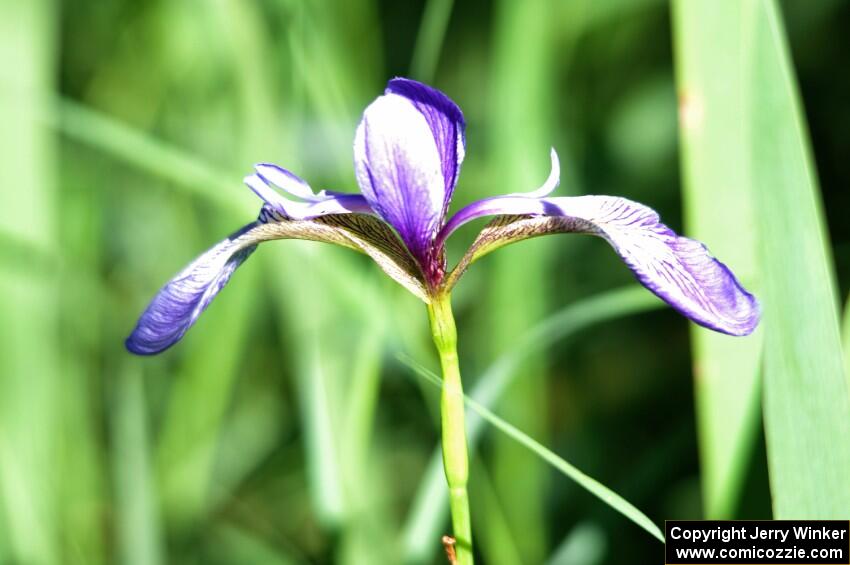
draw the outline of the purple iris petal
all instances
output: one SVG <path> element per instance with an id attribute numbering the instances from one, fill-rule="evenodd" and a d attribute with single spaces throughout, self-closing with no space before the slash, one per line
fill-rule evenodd
<path id="1" fill-rule="evenodd" d="M 361 213 L 373 214 L 374 211 L 365 198 L 359 194 L 348 194 L 324 191 L 315 194 L 307 183 L 292 173 L 275 165 L 261 164 L 256 167 L 257 173 L 244 178 L 244 183 L 271 207 L 286 218 L 300 220 L 311 219 L 330 214 Z M 292 200 L 279 193 L 275 187 L 285 191 L 299 200 Z"/>
<path id="2" fill-rule="evenodd" d="M 426 273 L 441 272 L 442 258 L 440 248 L 434 246 L 434 239 L 444 220 L 464 157 L 464 119 L 459 107 L 443 93 L 426 85 L 407 79 L 397 78 L 389 81 L 384 95 L 376 99 L 365 111 L 355 137 L 354 156 L 357 179 L 363 194 L 372 206 L 397 232 Z"/>
<path id="3" fill-rule="evenodd" d="M 760 315 L 758 303 L 752 295 L 746 291 L 727 267 L 711 255 L 702 243 L 678 235 L 660 221 L 658 214 L 646 206 L 622 198 L 603 196 L 561 197 L 536 199 L 508 196 L 479 201 L 458 212 L 457 216 L 464 220 L 487 215 L 532 215 L 543 216 L 540 221 L 562 218 L 563 222 L 551 222 L 542 230 L 529 225 L 528 237 L 547 233 L 580 232 L 601 236 L 609 242 L 643 285 L 696 323 L 723 333 L 734 335 L 747 335 L 755 329 Z M 453 218 L 446 227 L 460 225 Z"/>
<path id="4" fill-rule="evenodd" d="M 262 163 L 255 165 L 255 172 L 268 184 L 278 187 L 291 195 L 303 200 L 310 201 L 320 200 L 324 198 L 324 193 L 315 194 L 309 184 L 304 180 L 290 171 L 276 165 L 268 163 Z"/>
<path id="5" fill-rule="evenodd" d="M 514 193 L 502 196 L 488 198 L 474 202 L 455 213 L 441 229 L 436 240 L 436 245 L 442 246 L 447 238 L 456 230 L 463 225 L 477 218 L 494 215 L 524 215 L 528 214 L 541 215 L 546 213 L 546 206 L 542 199 L 556 189 L 560 181 L 560 165 L 556 150 L 553 147 L 550 151 L 550 172 L 544 183 L 538 188 L 532 191 L 524 193 Z M 506 212 L 510 207 L 521 211 L 513 212 Z"/>
<path id="6" fill-rule="evenodd" d="M 199 257 L 160 290 L 142 315 L 126 343 L 127 348 L 134 353 L 148 355 L 163 351 L 181 339 L 227 282 L 233 273 L 261 242 L 279 239 L 295 239 L 330 243 L 364 253 L 374 260 L 386 274 L 427 303 L 429 299 L 420 268 L 394 232 L 385 222 L 373 214 L 349 213 L 328 215 L 314 220 L 295 221 L 266 203 L 261 210 L 257 221 L 247 225 Z M 325 202 L 308 204 L 315 207 Z"/>
<path id="7" fill-rule="evenodd" d="M 126 341 L 127 350 L 140 355 L 152 355 L 163 351 L 179 341 L 228 281 L 235 271 L 256 248 L 259 239 L 252 235 L 252 229 L 261 224 L 262 220 L 247 225 L 204 253 L 162 288 L 141 316 L 135 328 Z"/>
<path id="8" fill-rule="evenodd" d="M 556 149 L 550 148 L 550 171 L 549 175 L 543 184 L 535 190 L 523 193 L 515 193 L 508 196 L 522 196 L 528 198 L 541 198 L 549 195 L 560 185 L 560 164 Z"/>
<path id="9" fill-rule="evenodd" d="M 429 260 L 433 239 L 442 223 L 445 197 L 446 193 L 441 160 L 431 129 L 422 113 L 406 98 L 392 93 L 381 96 L 366 109 L 355 136 L 354 153 L 356 174 L 362 193 L 375 210 L 396 230 L 414 257 L 424 266 Z"/>
<path id="10" fill-rule="evenodd" d="M 465 121 L 461 110 L 450 98 L 440 91 L 419 82 L 404 78 L 396 78 L 389 81 L 385 93 L 399 95 L 408 99 L 425 118 L 432 132 L 441 159 L 445 190 L 443 216 L 446 213 L 460 172 L 460 167 L 465 155 Z"/>

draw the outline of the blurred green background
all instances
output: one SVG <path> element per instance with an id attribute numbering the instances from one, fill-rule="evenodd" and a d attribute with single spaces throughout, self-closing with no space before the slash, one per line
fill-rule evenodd
<path id="1" fill-rule="evenodd" d="M 846 72 L 850 3 L 835 0 L 781 2 L 782 21 L 769 18 L 770 3 L 754 0 L 668 3 L 660 0 L 468 1 L 300 0 L 1 0 L 0 13 L 0 563 L 271 563 L 444 563 L 439 537 L 449 529 L 435 452 L 438 445 L 438 392 L 398 359 L 400 352 L 435 370 L 424 307 L 366 259 L 326 245 L 284 241 L 262 246 L 179 346 L 156 358 L 136 358 L 125 352 L 122 342 L 154 291 L 199 253 L 256 215 L 260 203 L 240 181 L 256 162 L 271 161 L 293 170 L 315 186 L 355 192 L 351 145 L 361 111 L 396 74 L 428 81 L 455 99 L 467 115 L 467 155 L 453 207 L 483 196 L 534 189 L 546 178 L 550 145 L 562 158 L 561 194 L 618 194 L 651 205 L 676 230 L 702 239 L 756 290 L 766 307 L 765 338 L 715 338 L 654 301 L 601 240 L 571 236 L 528 241 L 492 255 L 472 268 L 454 294 L 466 391 L 487 395 L 486 384 L 501 383 L 487 403 L 496 413 L 635 504 L 652 519 L 837 517 L 828 505 L 803 508 L 777 494 L 811 488 L 839 504 L 850 497 L 847 460 L 820 446 L 848 442 L 847 383 L 837 339 L 838 301 L 850 288 L 850 162 L 848 148 L 850 81 Z M 486 426 L 474 448 L 470 489 L 479 562 L 493 564 L 659 562 L 662 544 L 513 441 Z M 795 130 L 768 112 L 786 109 L 809 124 L 813 162 L 802 149 L 802 185 L 793 174 L 797 153 L 770 153 L 770 143 Z M 757 33 L 763 16 L 772 38 L 788 41 L 805 113 L 784 98 L 787 60 Z M 800 335 L 813 336 L 838 363 L 828 371 L 791 355 L 786 339 L 809 351 Z M 795 412 L 826 381 L 821 395 L 838 399 L 825 423 Z M 680 135 L 677 108 L 700 124 L 707 115 L 715 137 Z M 808 445 L 812 484 L 781 454 Z M 450 242 L 450 262 L 458 258 L 481 225 L 463 228 Z M 761 83 L 730 102 L 748 76 Z M 730 69 L 752 48 L 755 64 Z M 711 119 L 715 101 L 725 105 L 724 121 Z M 806 332 L 806 324 L 825 328 L 826 337 Z M 808 273 L 825 286 L 814 288 L 801 278 Z M 801 264 L 781 250 L 800 248 Z M 759 399 L 764 369 L 765 420 Z M 826 323 L 805 316 L 825 311 Z M 706 90 L 688 90 L 705 78 Z"/>

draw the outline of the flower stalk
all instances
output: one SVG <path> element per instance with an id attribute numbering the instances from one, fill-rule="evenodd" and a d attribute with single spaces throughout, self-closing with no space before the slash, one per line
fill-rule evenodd
<path id="1" fill-rule="evenodd" d="M 449 491 L 451 515 L 455 541 L 455 550 L 457 565 L 473 565 L 471 525 L 467 486 L 469 471 L 464 409 L 464 399 L 457 352 L 457 333 L 448 292 L 440 292 L 433 298 L 428 307 L 433 339 L 440 358 L 443 380 L 441 399 L 442 448 L 444 468 Z"/>

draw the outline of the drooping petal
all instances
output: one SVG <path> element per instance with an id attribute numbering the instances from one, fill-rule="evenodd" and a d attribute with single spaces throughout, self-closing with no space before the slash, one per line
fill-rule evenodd
<path id="1" fill-rule="evenodd" d="M 362 193 L 377 212 L 394 227 L 421 265 L 428 266 L 434 258 L 433 240 L 444 220 L 464 155 L 464 123 L 461 111 L 446 95 L 428 86 L 406 79 L 393 79 L 388 84 L 385 94 L 376 99 L 365 111 L 355 137 L 354 150 L 355 170 Z"/>
<path id="2" fill-rule="evenodd" d="M 125 343 L 128 350 L 138 355 L 149 355 L 161 352 L 180 340 L 227 282 L 235 271 L 252 254 L 260 240 L 254 232 L 259 223 L 255 222 L 246 226 L 219 243 L 195 260 L 161 289 L 138 320 L 137 325 Z"/>
<path id="3" fill-rule="evenodd" d="M 375 213 L 367 200 L 360 194 L 331 193 L 325 190 L 315 194 L 307 183 L 290 172 L 276 166 L 263 164 L 257 166 L 257 173 L 245 177 L 244 183 L 272 208 L 285 217 L 296 220 L 305 220 L 332 214 L 361 213 Z M 288 199 L 273 188 L 278 187 L 301 201 Z"/>
<path id="4" fill-rule="evenodd" d="M 742 287 L 728 267 L 713 257 L 702 243 L 678 235 L 661 222 L 656 212 L 647 207 L 623 198 L 603 196 L 585 196 L 524 200 L 514 197 L 492 200 L 478 208 L 492 214 L 503 214 L 486 227 L 449 277 L 447 284 L 452 286 L 470 263 L 503 245 L 529 238 L 554 233 L 577 232 L 600 236 L 608 241 L 643 285 L 696 323 L 717 331 L 733 335 L 747 335 L 757 327 L 760 314 L 757 300 Z M 495 200 L 503 207 L 499 212 Z"/>
<path id="5" fill-rule="evenodd" d="M 330 215 L 313 220 L 298 221 L 285 218 L 269 206 L 265 206 L 256 222 L 247 225 L 200 256 L 162 288 L 141 316 L 135 328 L 126 341 L 126 346 L 131 352 L 142 355 L 149 355 L 161 352 L 180 340 L 229 280 L 235 271 L 261 242 L 276 239 L 300 239 L 333 243 L 367 254 L 390 276 L 422 300 L 428 301 L 427 293 L 417 264 L 389 227 L 381 220 L 371 215 L 361 214 Z"/>

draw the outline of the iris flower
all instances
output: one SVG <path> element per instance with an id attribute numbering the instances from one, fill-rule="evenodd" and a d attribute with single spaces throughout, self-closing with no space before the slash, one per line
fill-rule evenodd
<path id="1" fill-rule="evenodd" d="M 605 239 L 644 286 L 697 324 L 728 335 L 749 335 L 760 319 L 758 304 L 723 263 L 714 258 L 702 243 L 678 235 L 661 222 L 657 213 L 644 205 L 616 196 L 551 197 L 560 180 L 557 153 L 551 150 L 551 173 L 540 187 L 529 192 L 517 192 L 478 200 L 447 217 L 465 153 L 465 123 L 461 110 L 447 95 L 433 88 L 406 78 L 390 79 L 385 92 L 366 108 L 354 138 L 354 163 L 359 195 L 328 190 L 314 191 L 308 183 L 290 171 L 273 164 L 258 164 L 245 182 L 264 202 L 258 218 L 200 256 L 160 290 L 125 343 L 130 352 L 145 355 L 158 353 L 178 342 L 260 242 L 276 239 L 308 239 L 341 245 L 368 254 L 386 273 L 427 304 L 444 370 L 443 438 L 445 467 L 452 497 L 452 512 L 460 562 L 471 563 L 468 507 L 465 500 L 466 456 L 460 383 L 455 350 L 455 332 L 448 296 L 466 269 L 477 259 L 504 245 L 534 237 L 562 233 L 585 233 Z M 447 270 L 445 242 L 460 226 L 483 217 L 492 217 L 454 268 Z"/>
<path id="2" fill-rule="evenodd" d="M 465 153 L 465 122 L 460 108 L 442 92 L 412 80 L 397 78 L 389 81 L 385 93 L 366 108 L 354 139 L 354 164 L 360 195 L 324 190 L 315 193 L 308 183 L 286 169 L 270 164 L 259 164 L 245 182 L 265 203 L 257 220 L 243 227 L 194 261 L 163 288 L 145 311 L 125 345 L 136 354 L 157 354 L 177 342 L 194 323 L 234 273 L 262 241 L 290 238 L 324 241 L 350 247 L 372 256 L 389 275 L 427 303 L 438 293 L 450 291 L 470 263 L 502 245 L 542 235 L 572 232 L 596 235 L 606 239 L 643 285 L 697 324 L 731 335 L 748 335 L 756 326 L 759 315 L 757 303 L 724 264 L 715 259 L 701 243 L 678 235 L 660 221 L 657 213 L 641 204 L 620 197 L 604 196 L 550 197 L 559 182 L 559 166 L 556 151 L 551 152 L 551 174 L 539 189 L 483 199 L 464 207 L 445 221 Z M 463 224 L 489 215 L 497 218 L 484 228 L 455 269 L 446 273 L 445 241 Z"/>

